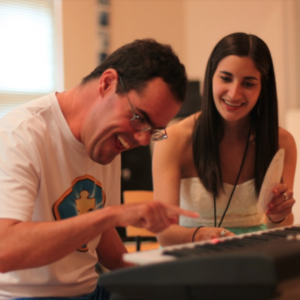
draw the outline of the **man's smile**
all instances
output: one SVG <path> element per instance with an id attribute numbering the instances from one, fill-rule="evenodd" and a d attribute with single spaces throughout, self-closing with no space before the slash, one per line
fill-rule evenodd
<path id="1" fill-rule="evenodd" d="M 117 135 L 117 138 L 118 140 L 124 148 L 128 150 L 130 147 L 130 146 L 121 136 Z"/>

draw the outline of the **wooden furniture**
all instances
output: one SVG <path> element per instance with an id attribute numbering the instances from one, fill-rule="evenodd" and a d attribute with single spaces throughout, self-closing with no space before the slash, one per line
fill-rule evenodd
<path id="1" fill-rule="evenodd" d="M 127 226 L 126 229 L 126 236 L 129 237 L 135 237 L 136 243 L 136 251 L 140 251 L 141 244 L 142 240 L 148 239 L 149 241 L 149 238 L 156 239 L 156 235 L 153 233 L 143 228 L 139 228 L 131 226 Z M 125 191 L 123 192 L 123 196 L 124 204 L 134 203 L 138 202 L 149 201 L 153 200 L 153 192 L 151 191 L 135 190 L 131 191 Z"/>

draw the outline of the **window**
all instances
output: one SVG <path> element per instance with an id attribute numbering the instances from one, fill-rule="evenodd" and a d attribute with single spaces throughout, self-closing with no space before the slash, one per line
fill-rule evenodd
<path id="1" fill-rule="evenodd" d="M 62 85 L 61 76 L 58 80 L 56 74 L 62 74 L 62 63 L 59 63 L 59 59 L 62 55 L 58 48 L 60 44 L 60 38 L 58 34 L 62 30 L 57 26 L 59 19 L 60 1 L 56 0 L 1 0 L 0 3 L 0 112 L 0 118 L 12 108 L 25 102 L 36 98 L 42 95 L 53 91 Z"/>

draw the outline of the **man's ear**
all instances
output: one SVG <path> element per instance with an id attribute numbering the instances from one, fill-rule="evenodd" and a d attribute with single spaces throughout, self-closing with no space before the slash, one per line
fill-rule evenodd
<path id="1" fill-rule="evenodd" d="M 99 93 L 103 98 L 107 92 L 115 92 L 117 87 L 118 81 L 118 74 L 116 70 L 111 68 L 104 71 L 99 79 Z"/>

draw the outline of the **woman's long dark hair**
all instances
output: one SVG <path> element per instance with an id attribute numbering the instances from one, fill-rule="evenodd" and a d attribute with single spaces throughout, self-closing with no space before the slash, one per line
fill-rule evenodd
<path id="1" fill-rule="evenodd" d="M 261 90 L 259 98 L 255 106 L 250 114 L 255 141 L 255 184 L 256 194 L 258 195 L 267 169 L 273 157 L 278 149 L 278 116 L 277 97 L 275 76 L 271 54 L 268 47 L 263 40 L 254 35 L 243 33 L 233 33 L 220 40 L 213 50 L 207 64 L 204 82 L 202 105 L 202 113 L 196 121 L 193 133 L 193 150 L 194 160 L 198 175 L 204 186 L 207 190 L 217 197 L 223 189 L 223 183 L 220 166 L 219 149 L 220 136 L 223 137 L 223 130 L 221 117 L 216 108 L 214 102 L 212 90 L 212 78 L 220 61 L 227 56 L 232 55 L 251 58 L 261 75 Z"/>

